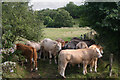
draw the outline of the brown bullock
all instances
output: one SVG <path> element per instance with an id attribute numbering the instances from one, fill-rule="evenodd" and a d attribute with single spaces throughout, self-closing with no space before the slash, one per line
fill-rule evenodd
<path id="1" fill-rule="evenodd" d="M 18 43 L 17 45 L 16 43 L 16 48 L 17 50 L 21 50 L 22 51 L 22 55 L 26 57 L 25 58 L 30 62 L 30 66 L 31 72 L 33 70 L 32 61 L 32 57 L 34 61 L 34 66 L 36 71 L 37 69 L 37 54 L 36 49 L 30 46 L 29 46 L 22 44 Z"/>

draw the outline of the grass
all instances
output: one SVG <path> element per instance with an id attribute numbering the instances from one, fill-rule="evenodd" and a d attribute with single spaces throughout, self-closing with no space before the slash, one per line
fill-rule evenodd
<path id="1" fill-rule="evenodd" d="M 81 28 L 46 28 L 42 29 L 44 30 L 43 34 L 44 32 L 44 37 L 41 39 L 48 38 L 53 39 L 54 40 L 60 38 L 62 38 L 64 40 L 69 40 L 73 37 L 80 37 L 82 33 L 83 34 L 87 33 L 91 31 L 91 29 Z"/>
<path id="2" fill-rule="evenodd" d="M 82 64 L 79 69 L 77 66 L 78 65 L 68 67 L 70 66 L 67 65 L 65 72 L 66 77 L 69 78 L 94 78 L 92 79 L 99 78 L 107 78 L 105 79 L 109 78 L 107 79 L 112 78 L 118 78 L 118 66 L 116 66 L 117 62 L 115 61 L 114 60 L 113 67 L 113 72 L 112 77 L 109 77 L 109 67 L 107 68 L 104 67 L 109 63 L 108 61 L 104 61 L 104 63 L 99 60 L 98 63 L 98 69 L 97 67 L 98 72 L 96 73 L 93 71 L 91 74 L 89 70 L 89 64 L 87 69 L 88 71 L 89 72 L 85 75 L 84 76 L 82 72 L 83 70 Z M 52 60 L 52 64 L 49 64 L 49 60 L 47 58 L 46 60 L 40 59 L 42 60 L 38 60 L 38 71 L 36 72 L 39 76 L 40 75 L 41 78 L 60 78 L 60 76 L 58 72 L 58 68 L 57 70 L 58 65 L 54 63 L 54 60 Z M 17 65 L 17 71 L 15 73 L 7 74 L 6 74 L 5 78 L 29 78 L 31 72 L 28 71 L 24 68 L 19 65 Z M 36 76 L 35 74 L 34 76 Z"/>
<path id="3" fill-rule="evenodd" d="M 77 67 L 77 65 L 68 67 L 70 66 L 67 65 L 66 69 L 65 74 L 67 78 L 118 78 L 118 67 L 117 65 L 116 67 L 117 63 L 115 60 L 113 63 L 113 73 L 111 77 L 109 77 L 109 67 L 105 68 L 105 66 L 110 62 L 106 61 L 102 62 L 101 60 L 98 60 L 98 69 L 97 67 L 98 72 L 96 73 L 95 73 L 93 68 L 93 73 L 90 73 L 89 68 L 89 64 L 87 69 L 88 71 L 89 72 L 85 75 L 84 76 L 82 72 L 83 70 L 82 63 L 80 68 Z M 48 59 L 46 60 L 39 60 L 38 62 L 39 66 L 38 64 L 39 71 L 37 72 L 40 73 L 43 79 L 44 78 L 56 78 L 61 76 L 58 74 L 58 70 L 57 69 L 58 65 L 54 63 L 54 60 L 52 60 L 52 64 L 49 64 L 49 60 Z"/>

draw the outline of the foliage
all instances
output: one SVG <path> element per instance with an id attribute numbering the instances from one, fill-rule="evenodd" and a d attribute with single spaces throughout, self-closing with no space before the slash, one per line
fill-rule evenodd
<path id="1" fill-rule="evenodd" d="M 3 2 L 2 5 L 2 21 L 3 29 L 2 27 L 3 31 L 2 29 L 3 33 L 3 37 L 2 35 L 3 42 L 5 41 L 9 43 L 10 44 L 5 44 L 7 45 L 11 44 L 9 42 L 13 43 L 18 36 L 25 38 L 29 40 L 39 41 L 42 35 L 41 32 L 42 32 L 41 29 L 41 22 L 37 17 L 37 13 L 34 12 L 31 8 L 31 6 L 28 6 L 28 2 L 13 2 L 15 3 L 9 2 Z"/>
<path id="2" fill-rule="evenodd" d="M 2 57 L 2 62 L 8 61 L 12 61 L 16 62 L 21 61 L 25 61 L 25 57 L 22 55 L 20 50 L 13 51 L 15 50 L 11 47 L 12 48 L 2 49 L 0 51 L 1 55 L 2 53 L 3 59 Z"/>
<path id="3" fill-rule="evenodd" d="M 99 42 L 100 43 L 104 45 L 105 46 L 107 46 L 103 48 L 108 51 L 110 52 L 108 53 L 113 53 L 117 55 L 118 51 L 119 51 L 118 46 L 118 32 L 120 25 L 120 17 L 118 16 L 119 14 L 119 10 L 118 10 L 120 7 L 119 8 L 118 3 L 112 2 L 88 2 L 85 4 L 85 8 L 86 7 L 84 12 L 85 14 L 85 16 L 83 18 L 87 21 L 91 28 L 95 30 L 99 35 L 96 37 Z"/>
<path id="4" fill-rule="evenodd" d="M 73 18 L 79 18 L 79 6 L 76 5 L 72 2 L 70 2 L 63 8 L 68 11 Z"/>
<path id="5" fill-rule="evenodd" d="M 55 10 L 46 9 L 46 10 L 39 11 L 37 12 L 38 14 L 39 19 L 43 20 L 45 25 L 47 25 L 47 27 L 57 27 L 55 28 L 60 27 L 72 27 L 73 25 L 73 19 L 70 15 L 69 12 L 63 9 L 59 9 Z"/>
<path id="6" fill-rule="evenodd" d="M 54 22 L 52 18 L 50 16 L 46 16 L 44 20 L 44 25 L 51 26 L 55 26 L 51 24 L 55 23 Z"/>

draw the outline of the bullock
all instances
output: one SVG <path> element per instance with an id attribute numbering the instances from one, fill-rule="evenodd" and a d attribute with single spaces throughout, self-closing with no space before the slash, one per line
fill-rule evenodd
<path id="1" fill-rule="evenodd" d="M 26 45 L 30 46 L 34 48 L 38 51 L 40 51 L 40 43 L 29 41 L 28 42 L 27 40 Z"/>
<path id="2" fill-rule="evenodd" d="M 65 45 L 65 41 L 59 38 L 59 39 L 56 40 L 56 41 L 61 43 L 61 47 L 64 48 Z"/>
<path id="3" fill-rule="evenodd" d="M 21 53 L 24 57 L 25 55 L 25 58 L 30 62 L 30 66 L 31 72 L 33 69 L 32 62 L 32 58 L 34 60 L 34 64 L 35 70 L 39 69 L 37 67 L 37 54 L 36 49 L 30 46 L 29 46 L 22 44 L 18 43 L 17 45 L 16 43 L 16 48 L 17 50 L 21 50 L 23 52 Z"/>
<path id="4" fill-rule="evenodd" d="M 40 53 L 40 48 L 41 46 L 39 42 L 37 42 L 27 41 L 26 44 L 28 46 L 30 46 L 36 49 L 37 52 Z M 39 55 L 39 60 L 41 57 L 40 56 L 42 55 Z"/>
<path id="5" fill-rule="evenodd" d="M 50 39 L 49 38 L 45 38 L 41 43 L 41 48 L 42 46 L 43 51 L 45 51 L 49 53 L 49 59 L 50 57 L 49 64 L 51 64 L 51 59 L 53 54 L 55 61 L 55 62 L 57 65 L 56 56 L 61 49 L 61 43 Z M 44 52 L 43 54 L 45 54 Z"/>
<path id="6" fill-rule="evenodd" d="M 87 44 L 84 42 L 80 42 L 76 45 L 76 49 L 81 49 L 88 48 Z"/>
<path id="7" fill-rule="evenodd" d="M 97 58 L 93 59 L 93 60 L 90 67 L 90 72 L 92 72 L 92 68 L 94 67 L 94 71 L 97 72 L 97 62 L 98 58 Z M 101 45 L 94 45 L 96 44 L 92 45 L 88 48 L 93 48 L 94 49 L 99 48 L 101 52 L 99 52 L 103 54 L 103 47 L 99 46 Z"/>
<path id="8" fill-rule="evenodd" d="M 88 64 L 91 64 L 92 63 L 94 59 L 102 57 L 101 52 L 99 47 L 94 49 L 92 48 L 78 49 L 74 50 L 72 49 L 63 50 L 59 53 L 58 58 L 58 71 L 61 76 L 65 78 L 65 70 L 68 63 L 73 64 L 78 64 L 82 63 L 83 65 L 83 74 L 85 75 L 87 73 L 87 69 L 86 69 Z"/>
<path id="9" fill-rule="evenodd" d="M 73 37 L 75 38 L 71 38 L 73 39 L 65 45 L 65 49 L 75 49 L 77 44 L 80 42 L 85 42 L 86 43 L 88 47 L 96 43 L 94 42 L 96 41 L 89 39 L 91 40 L 87 39 L 89 40 L 82 40 L 76 37 Z"/>

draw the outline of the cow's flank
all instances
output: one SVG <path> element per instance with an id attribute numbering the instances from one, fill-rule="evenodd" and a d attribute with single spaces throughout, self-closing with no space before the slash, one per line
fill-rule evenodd
<path id="1" fill-rule="evenodd" d="M 34 66 L 37 71 L 37 54 L 36 49 L 30 46 L 29 46 L 22 44 L 18 43 L 17 45 L 16 43 L 16 48 L 17 50 L 21 50 L 22 51 L 22 55 L 26 57 L 25 58 L 30 62 L 30 66 L 31 72 L 33 70 L 32 61 L 32 57 L 34 61 Z"/>

